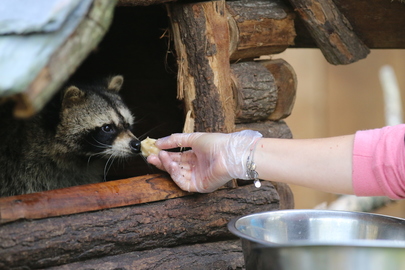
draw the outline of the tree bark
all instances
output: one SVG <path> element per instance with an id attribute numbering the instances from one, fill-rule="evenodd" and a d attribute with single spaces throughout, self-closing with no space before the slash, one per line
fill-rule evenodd
<path id="1" fill-rule="evenodd" d="M 48 270 L 71 270 L 69 269 L 82 270 L 97 269 L 97 270 L 126 269 L 147 270 L 188 269 L 198 270 L 217 269 L 237 270 L 244 269 L 244 263 L 242 250 L 240 240 L 230 240 L 215 242 L 181 246 L 169 248 L 158 248 L 153 250 L 137 251 L 125 254 L 101 258 L 54 267 L 48 268 Z"/>
<path id="2" fill-rule="evenodd" d="M 268 119 L 270 120 L 277 121 L 288 117 L 291 113 L 294 106 L 296 95 L 297 83 L 297 79 L 296 74 L 292 66 L 282 59 L 274 59 L 276 60 L 264 61 L 259 62 L 266 67 L 275 78 L 275 83 L 277 87 L 277 94 L 278 96 L 276 105 L 274 111 L 269 115 Z"/>
<path id="3" fill-rule="evenodd" d="M 287 62 L 282 59 L 275 59 L 277 60 L 250 62 L 242 62 L 231 65 L 233 82 L 235 90 L 236 102 L 236 123 L 246 123 L 259 121 L 268 119 L 275 121 L 283 119 L 290 115 L 294 105 L 296 94 L 297 80 L 296 75 L 293 69 Z"/>
<path id="4" fill-rule="evenodd" d="M 402 14 L 405 14 L 405 4 L 400 1 L 388 1 L 374 0 L 362 1 L 344 0 L 334 0 L 334 2 L 341 12 L 348 20 L 355 30 L 356 34 L 370 49 L 405 49 L 405 21 Z M 295 23 L 297 34 L 294 47 L 301 48 L 317 48 L 313 38 L 304 25 L 304 23 L 297 15 Z"/>
<path id="5" fill-rule="evenodd" d="M 274 110 L 277 102 L 277 88 L 274 77 L 266 67 L 256 62 L 243 62 L 231 65 L 233 81 L 235 86 L 235 91 L 237 96 L 236 123 L 253 122 L 260 120 L 267 119 Z"/>
<path id="6" fill-rule="evenodd" d="M 264 55 L 279 53 L 285 50 L 288 46 L 293 45 L 295 36 L 294 21 L 295 15 L 293 11 L 285 5 L 282 1 L 276 0 L 267 1 L 259 0 L 247 1 L 242 0 L 238 1 L 226 1 L 229 14 L 229 22 L 231 38 L 230 44 L 231 60 L 246 59 L 250 59 Z"/>
<path id="7" fill-rule="evenodd" d="M 225 7 L 225 0 L 185 4 L 169 4 L 168 9 L 177 57 L 178 67 L 178 98 L 184 100 L 186 113 L 190 111 L 195 121 L 194 131 L 217 132 L 232 132 L 234 128 L 234 103 L 230 78 L 229 47 L 229 30 Z"/>
<path id="8" fill-rule="evenodd" d="M 328 62 L 335 65 L 344 64 L 350 64 L 366 57 L 370 51 L 360 38 L 358 38 L 353 29 L 350 23 L 342 13 L 341 13 L 332 0 L 289 0 L 304 23 Z"/>
<path id="9" fill-rule="evenodd" d="M 107 256 L 116 255 L 135 251 L 222 240 L 235 238 L 227 229 L 227 224 L 230 220 L 239 216 L 262 211 L 279 210 L 280 197 L 275 188 L 270 182 L 263 182 L 262 187 L 257 189 L 252 184 L 234 189 L 224 189 L 208 194 L 199 194 L 163 201 L 139 205 L 133 207 L 129 206 L 98 211 L 31 221 L 20 221 L 0 225 L 0 269 L 6 269 L 14 268 L 23 269 L 42 268 Z"/>

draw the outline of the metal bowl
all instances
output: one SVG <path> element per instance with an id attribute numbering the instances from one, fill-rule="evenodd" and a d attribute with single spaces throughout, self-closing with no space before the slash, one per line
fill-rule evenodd
<path id="1" fill-rule="evenodd" d="M 278 211 L 258 213 L 234 219 L 228 224 L 228 229 L 234 234 L 241 237 L 246 269 L 308 270 L 323 269 L 352 270 L 401 270 L 405 269 L 405 219 L 368 213 L 324 210 L 284 210 Z"/>

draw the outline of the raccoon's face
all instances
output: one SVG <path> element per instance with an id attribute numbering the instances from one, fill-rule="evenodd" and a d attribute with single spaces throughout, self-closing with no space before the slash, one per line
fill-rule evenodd
<path id="1" fill-rule="evenodd" d="M 139 139 L 135 137 L 131 131 L 134 119 L 128 108 L 122 101 L 118 93 L 123 83 L 123 76 L 115 76 L 107 81 L 106 85 L 102 86 L 94 86 L 79 89 L 77 86 L 70 86 L 65 90 L 62 105 L 60 121 L 57 132 L 57 139 L 67 147 L 67 151 L 76 153 L 82 156 L 98 156 L 106 158 L 115 157 L 128 157 L 141 152 L 141 145 Z"/>

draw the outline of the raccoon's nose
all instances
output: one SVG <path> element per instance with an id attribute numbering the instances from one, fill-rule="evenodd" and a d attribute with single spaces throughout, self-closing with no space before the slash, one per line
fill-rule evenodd
<path id="1" fill-rule="evenodd" d="M 130 147 L 132 151 L 132 152 L 136 153 L 140 153 L 141 151 L 141 142 L 139 140 L 135 139 L 133 140 L 131 140 L 130 143 Z"/>

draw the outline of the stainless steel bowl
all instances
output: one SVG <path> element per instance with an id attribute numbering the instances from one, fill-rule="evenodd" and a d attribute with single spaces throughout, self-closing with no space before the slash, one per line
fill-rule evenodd
<path id="1" fill-rule="evenodd" d="M 227 225 L 230 231 L 241 238 L 246 267 L 248 269 L 307 270 L 327 269 L 346 270 L 405 270 L 405 219 L 368 213 L 320 210 L 283 210 L 278 211 L 259 213 L 234 219 Z"/>

